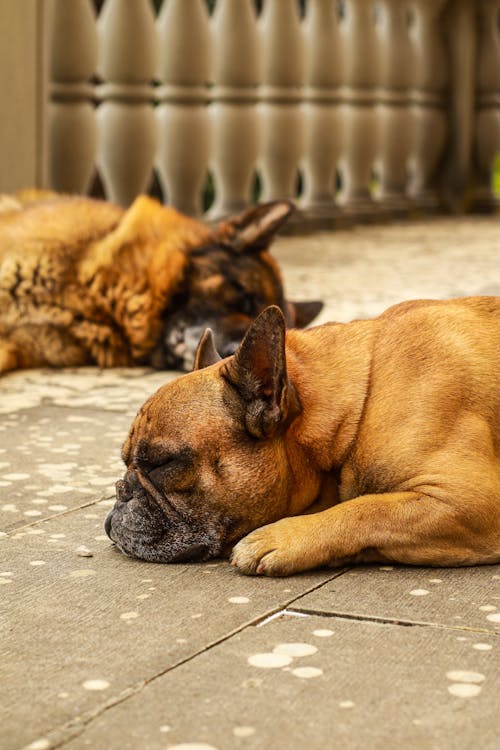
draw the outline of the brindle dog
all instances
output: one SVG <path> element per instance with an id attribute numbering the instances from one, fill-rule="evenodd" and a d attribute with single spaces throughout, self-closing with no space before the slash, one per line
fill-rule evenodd
<path id="1" fill-rule="evenodd" d="M 0 372 L 26 367 L 98 365 L 102 367 L 141 365 L 188 370 L 192 367 L 199 337 L 208 325 L 216 331 L 217 346 L 226 356 L 234 352 L 252 320 L 269 304 L 278 304 L 290 326 L 305 327 L 321 309 L 321 302 L 293 303 L 285 300 L 279 267 L 267 250 L 272 238 L 294 209 L 289 202 L 279 201 L 253 207 L 213 228 L 141 195 L 127 211 L 108 202 L 79 197 L 27 191 L 19 196 L 0 198 Z"/>

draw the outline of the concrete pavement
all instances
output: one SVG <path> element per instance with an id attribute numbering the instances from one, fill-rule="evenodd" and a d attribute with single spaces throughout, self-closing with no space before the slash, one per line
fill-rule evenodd
<path id="1" fill-rule="evenodd" d="M 71 371 L 28 371 L 0 379 L 0 747 L 4 750 L 56 748 L 226 750 L 357 748 L 428 750 L 492 750 L 500 745 L 499 691 L 500 565 L 455 570 L 377 566 L 322 571 L 276 580 L 242 577 L 224 561 L 201 564 L 161 566 L 133 561 L 116 552 L 103 532 L 103 520 L 113 500 L 115 480 L 123 473 L 119 450 L 135 411 L 151 392 L 175 374 L 133 370 L 102 371 L 89 368 Z M 459 218 L 361 228 L 279 239 L 276 248 L 290 298 L 323 298 L 327 302 L 321 320 L 372 316 L 398 300 L 414 297 L 447 297 L 465 294 L 500 294 L 500 225 L 496 218 Z"/>

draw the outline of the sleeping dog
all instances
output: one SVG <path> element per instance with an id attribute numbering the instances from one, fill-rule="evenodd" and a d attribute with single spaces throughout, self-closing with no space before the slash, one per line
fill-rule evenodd
<path id="1" fill-rule="evenodd" d="M 374 320 L 325 324 L 305 331 L 285 330 L 285 319 L 278 307 L 269 307 L 252 323 L 235 355 L 220 359 L 209 331 L 203 336 L 196 358 L 195 371 L 163 386 L 144 404 L 133 423 L 122 453 L 128 471 L 117 484 L 117 501 L 105 524 L 109 536 L 125 554 L 156 562 L 176 562 L 232 554 L 232 563 L 244 573 L 280 576 L 322 566 L 360 562 L 393 561 L 407 564 L 449 566 L 500 562 L 500 297 L 476 297 L 445 301 L 419 300 L 396 305 Z"/>
<path id="2" fill-rule="evenodd" d="M 192 367 L 199 337 L 207 325 L 215 329 L 217 345 L 224 355 L 233 353 L 252 320 L 269 304 L 279 305 L 289 326 L 302 327 L 311 321 L 323 306 L 319 302 L 293 303 L 285 300 L 279 268 L 267 249 L 274 235 L 294 208 L 284 200 L 256 206 L 212 228 L 142 195 L 126 211 L 106 201 L 27 190 L 18 196 L 0 198 L 0 373 L 15 369 L 48 365 L 55 367 L 97 364 L 102 367 L 139 365 L 186 370 Z"/>

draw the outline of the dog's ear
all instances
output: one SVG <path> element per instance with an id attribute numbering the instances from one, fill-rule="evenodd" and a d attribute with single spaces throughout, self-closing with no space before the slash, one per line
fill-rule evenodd
<path id="1" fill-rule="evenodd" d="M 236 390 L 245 404 L 245 424 L 249 433 L 258 438 L 270 437 L 288 414 L 288 387 L 285 351 L 285 319 L 280 309 L 276 305 L 265 309 L 251 325 L 235 355 L 222 367 L 221 374 Z"/>
<path id="2" fill-rule="evenodd" d="M 217 351 L 214 340 L 212 330 L 208 327 L 201 337 L 196 352 L 194 363 L 193 370 L 203 369 L 220 361 L 221 357 Z"/>
<path id="3" fill-rule="evenodd" d="M 231 245 L 237 252 L 244 252 L 259 251 L 267 248 L 278 230 L 284 224 L 295 209 L 294 204 L 285 200 L 279 200 L 250 207 L 241 213 L 229 219 L 220 226 L 221 232 L 228 237 Z"/>
<path id="4" fill-rule="evenodd" d="M 314 320 L 316 316 L 320 313 L 324 305 L 322 301 L 317 300 L 315 301 L 303 301 L 297 302 L 289 301 L 287 302 L 291 315 L 292 322 L 290 323 L 290 327 L 301 328 L 305 327 Z"/>

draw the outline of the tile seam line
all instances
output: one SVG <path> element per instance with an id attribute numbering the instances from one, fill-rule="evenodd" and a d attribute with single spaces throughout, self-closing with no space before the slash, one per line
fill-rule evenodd
<path id="1" fill-rule="evenodd" d="M 229 640 L 237 634 L 257 625 L 264 619 L 285 609 L 297 599 L 310 593 L 343 574 L 348 569 L 343 569 L 334 572 L 326 579 L 316 583 L 297 596 L 293 597 L 277 607 L 272 608 L 245 622 L 191 654 L 180 660 L 149 678 L 142 680 L 131 687 L 126 688 L 117 695 L 111 698 L 105 703 L 87 712 L 80 716 L 81 721 L 75 723 L 75 716 L 62 725 L 43 734 L 40 736 L 48 740 L 47 750 L 55 750 L 62 747 L 75 738 L 81 736 L 92 723 L 103 715 L 109 710 L 142 692 L 145 688 L 170 672 L 193 660 L 204 653 Z M 29 743 L 20 747 L 19 750 L 28 750 L 34 739 Z"/>
<path id="2" fill-rule="evenodd" d="M 296 607 L 294 608 L 288 608 L 290 613 L 302 614 L 322 617 L 326 619 L 338 619 L 354 621 L 367 622 L 405 627 L 427 627 L 436 629 L 447 630 L 497 636 L 499 635 L 496 631 L 484 628 L 455 625 L 449 625 L 441 623 L 435 623 L 428 621 L 418 621 L 396 618 L 336 612 L 326 612 L 319 610 Z"/>
<path id="3" fill-rule="evenodd" d="M 26 529 L 35 527 L 57 518 L 69 515 L 80 510 L 94 506 L 106 500 L 114 499 L 115 495 L 107 495 L 95 500 L 91 500 L 82 504 L 66 510 L 49 515 L 43 518 L 40 518 L 30 523 L 7 530 L 3 530 L 7 537 L 11 538 L 16 534 Z"/>

